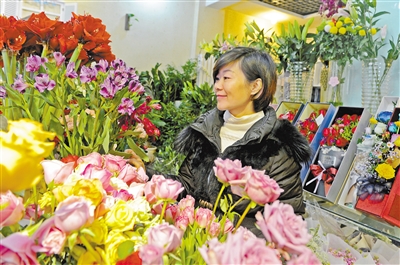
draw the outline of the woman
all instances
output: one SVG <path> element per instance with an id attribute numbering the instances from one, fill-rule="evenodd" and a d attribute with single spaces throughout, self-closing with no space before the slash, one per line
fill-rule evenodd
<path id="1" fill-rule="evenodd" d="M 181 182 L 186 189 L 182 196 L 191 194 L 201 206 L 212 207 L 221 188 L 221 184 L 213 173 L 214 160 L 219 157 L 223 159 L 240 160 L 243 166 L 250 166 L 254 169 L 262 170 L 277 182 L 284 191 L 278 199 L 282 202 L 292 205 L 296 214 L 303 214 L 305 210 L 302 194 L 302 186 L 300 176 L 301 164 L 310 160 L 311 151 L 307 141 L 289 121 L 277 119 L 275 110 L 269 106 L 275 92 L 277 79 L 275 63 L 267 53 L 248 47 L 236 47 L 222 55 L 217 61 L 213 70 L 214 84 L 214 89 L 217 99 L 217 107 L 200 116 L 195 122 L 183 130 L 178 136 L 175 142 L 176 149 L 186 155 L 185 159 L 179 170 L 179 176 L 167 176 Z M 253 209 L 248 213 L 242 224 L 256 234 L 260 232 L 255 226 L 255 214 L 264 208 L 260 206 Z M 244 211 L 249 201 L 243 201 L 234 210 L 240 214 Z M 234 200 L 238 199 L 237 195 L 233 195 Z"/>

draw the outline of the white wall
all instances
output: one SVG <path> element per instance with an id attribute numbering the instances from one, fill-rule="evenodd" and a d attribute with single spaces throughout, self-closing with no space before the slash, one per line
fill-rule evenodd
<path id="1" fill-rule="evenodd" d="M 179 69 L 187 60 L 196 58 L 199 51 L 198 46 L 202 40 L 211 41 L 217 33 L 223 32 L 224 12 L 210 7 L 206 7 L 204 1 L 190 1 L 184 0 L 168 1 L 164 0 L 128 1 L 118 1 L 80 0 L 67 2 L 78 3 L 78 14 L 82 15 L 86 13 L 98 18 L 106 25 L 106 29 L 111 35 L 111 44 L 112 52 L 119 58 L 125 61 L 130 66 L 134 67 L 139 71 L 150 70 L 157 62 L 162 64 L 162 68 L 169 64 Z M 138 21 L 131 19 L 131 30 L 125 31 L 125 15 L 128 13 L 134 14 Z"/>

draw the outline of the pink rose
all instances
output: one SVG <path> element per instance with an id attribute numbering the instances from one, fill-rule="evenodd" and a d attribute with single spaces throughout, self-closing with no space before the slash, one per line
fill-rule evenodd
<path id="1" fill-rule="evenodd" d="M 142 265 L 146 265 L 163 264 L 163 248 L 157 245 L 145 245 L 140 248 L 139 255 L 142 261 Z"/>
<path id="2" fill-rule="evenodd" d="M 112 196 L 117 199 L 120 199 L 125 201 L 132 200 L 134 198 L 132 194 L 131 194 L 126 190 L 120 189 L 122 190 L 116 191 L 118 190 L 114 190 L 112 193 Z"/>
<path id="3" fill-rule="evenodd" d="M 113 189 L 111 185 L 110 184 L 110 180 L 112 176 L 112 173 L 106 169 L 96 166 L 92 164 L 82 164 L 77 167 L 76 172 L 77 173 L 83 176 L 84 178 L 89 179 L 99 179 L 101 182 L 103 187 L 107 192 L 111 192 Z"/>
<path id="4" fill-rule="evenodd" d="M 178 202 L 179 210 L 182 211 L 187 207 L 194 207 L 195 203 L 195 199 L 190 195 L 186 195 L 186 197 L 182 199 Z"/>
<path id="5" fill-rule="evenodd" d="M 39 265 L 39 264 L 36 258 L 36 253 L 32 250 L 32 246 L 34 242 L 31 238 L 26 235 L 19 233 L 13 233 L 7 237 L 0 240 L 0 264 L 21 265 L 30 265 L 35 264 Z"/>
<path id="6" fill-rule="evenodd" d="M 94 217 L 94 208 L 89 201 L 82 197 L 74 196 L 70 196 L 59 204 L 54 214 L 55 218 L 55 225 L 60 228 L 64 232 L 69 232 L 78 230 L 86 224 L 92 222 Z"/>
<path id="7" fill-rule="evenodd" d="M 216 222 L 212 222 L 210 226 L 210 228 L 208 232 L 211 237 L 217 237 L 219 234 L 221 230 L 221 228 L 220 223 Z"/>
<path id="8" fill-rule="evenodd" d="M 226 234 L 230 232 L 234 229 L 234 226 L 232 222 L 227 218 L 225 222 L 224 229 L 224 234 Z"/>
<path id="9" fill-rule="evenodd" d="M 311 236 L 308 232 L 306 223 L 302 218 L 302 217 L 295 214 L 292 206 L 288 204 L 284 204 L 277 200 L 271 204 L 266 204 L 264 207 L 264 213 L 259 212 L 256 214 L 257 224 L 260 228 L 267 241 L 275 243 L 277 248 L 281 248 L 289 252 L 292 252 L 296 254 L 301 254 L 305 246 L 311 238 Z"/>
<path id="10" fill-rule="evenodd" d="M 164 219 L 169 223 L 173 223 L 178 215 L 178 206 L 175 204 L 171 204 L 167 206 L 165 213 Z"/>
<path id="11" fill-rule="evenodd" d="M 64 245 L 66 241 L 66 234 L 55 226 L 54 217 L 52 217 L 41 224 L 40 226 L 35 232 L 32 237 L 36 243 L 32 248 L 35 252 L 45 253 L 47 255 L 59 254 L 62 252 Z"/>
<path id="12" fill-rule="evenodd" d="M 124 181 L 128 186 L 135 182 L 138 183 L 145 183 L 148 181 L 148 177 L 142 167 L 139 168 L 139 170 L 135 167 L 129 164 L 126 164 L 121 170 L 118 175 L 118 179 L 120 179 Z"/>
<path id="13" fill-rule="evenodd" d="M 67 178 L 74 170 L 74 164 L 75 162 L 64 163 L 58 160 L 42 160 L 41 164 L 44 170 L 44 176 L 46 184 L 50 184 L 53 180 L 55 184 L 63 184 Z"/>
<path id="14" fill-rule="evenodd" d="M 162 224 L 149 228 L 148 237 L 148 245 L 155 245 L 163 248 L 165 254 L 173 251 L 180 246 L 183 235 L 183 231 L 176 227 L 167 223 L 162 223 Z"/>
<path id="15" fill-rule="evenodd" d="M 187 216 L 186 216 L 180 215 L 182 216 L 178 216 L 175 221 L 175 226 L 181 229 L 181 230 L 186 231 L 186 229 L 189 224 L 189 220 Z"/>
<path id="16" fill-rule="evenodd" d="M 101 154 L 96 152 L 93 152 L 89 154 L 88 155 L 79 157 L 77 161 L 78 164 L 91 164 L 98 167 L 102 168 L 103 166 L 103 159 Z"/>
<path id="17" fill-rule="evenodd" d="M 312 265 L 320 265 L 322 264 L 316 256 L 312 250 L 305 246 L 301 254 L 293 257 L 287 262 L 287 265 L 305 265 L 303 264 Z"/>
<path id="18" fill-rule="evenodd" d="M 126 160 L 122 157 L 109 154 L 106 154 L 102 156 L 103 158 L 103 168 L 105 168 L 112 173 L 121 171 L 122 168 L 127 164 Z"/>
<path id="19" fill-rule="evenodd" d="M 192 207 L 187 207 L 182 211 L 178 214 L 181 216 L 186 216 L 188 219 L 190 224 L 193 224 L 195 219 L 195 210 L 194 206 Z"/>
<path id="20" fill-rule="evenodd" d="M 0 227 L 2 227 L 12 225 L 17 223 L 23 218 L 24 214 L 24 210 L 23 199 L 19 197 L 17 197 L 10 191 L 5 192 L 7 193 L 1 193 L 0 196 L 0 205 L 2 206 L 0 212 Z"/>
<path id="21" fill-rule="evenodd" d="M 154 175 L 150 181 L 146 183 L 145 190 L 145 194 L 146 198 L 150 203 L 154 203 L 154 196 L 158 200 L 176 200 L 178 196 L 184 189 L 181 183 L 177 181 L 170 179 L 165 179 L 165 177 L 161 175 Z"/>
<path id="22" fill-rule="evenodd" d="M 195 214 L 195 220 L 201 228 L 206 228 L 215 218 L 214 214 L 213 213 L 210 209 L 204 208 L 198 208 Z"/>
<path id="23" fill-rule="evenodd" d="M 25 214 L 24 219 L 28 219 L 29 220 L 35 218 L 36 218 L 36 214 L 38 218 L 42 216 L 44 212 L 40 207 L 39 205 L 31 204 L 29 204 L 25 209 Z"/>
<path id="24" fill-rule="evenodd" d="M 279 186 L 275 180 L 270 178 L 269 176 L 264 174 L 264 171 L 252 170 L 250 179 L 248 180 L 244 189 L 250 199 L 258 204 L 263 205 L 274 201 L 278 199 L 280 195 L 283 191 Z"/>
<path id="25" fill-rule="evenodd" d="M 228 184 L 229 181 L 243 179 L 247 173 L 248 174 L 249 167 L 242 167 L 241 161 L 237 159 L 233 161 L 229 159 L 224 160 L 220 158 L 217 158 L 214 162 L 216 166 L 214 168 L 213 166 L 214 172 L 219 181 L 224 184 Z"/>
<path id="26" fill-rule="evenodd" d="M 208 265 L 209 264 L 213 263 L 222 264 L 281 264 L 277 251 L 267 246 L 265 240 L 257 237 L 247 237 L 246 234 L 245 229 L 240 229 L 235 232 L 235 234 L 230 233 L 224 243 L 221 243 L 215 238 L 209 241 L 209 247 L 203 246 L 199 248 L 200 253 Z"/>
<path id="27" fill-rule="evenodd" d="M 129 193 L 133 195 L 134 198 L 136 198 L 144 196 L 144 192 L 145 184 L 143 183 L 136 183 L 134 182 L 129 186 L 128 191 Z"/>

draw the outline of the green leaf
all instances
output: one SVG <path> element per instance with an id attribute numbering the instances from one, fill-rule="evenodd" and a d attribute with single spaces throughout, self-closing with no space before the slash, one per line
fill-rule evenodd
<path id="1" fill-rule="evenodd" d="M 133 138 L 127 138 L 127 143 L 130 149 L 134 151 L 140 158 L 146 162 L 149 162 L 149 159 L 146 153 L 137 145 L 136 144 L 132 139 Z"/>
<path id="2" fill-rule="evenodd" d="M 118 256 L 122 261 L 134 252 L 134 248 L 135 244 L 133 241 L 129 240 L 125 241 L 118 245 L 117 254 L 118 252 Z"/>

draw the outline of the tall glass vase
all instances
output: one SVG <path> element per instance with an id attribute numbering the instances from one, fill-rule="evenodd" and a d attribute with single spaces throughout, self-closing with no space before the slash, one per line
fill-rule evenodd
<path id="1" fill-rule="evenodd" d="M 297 62 L 292 62 L 289 64 L 290 78 L 290 100 L 296 102 L 300 102 L 305 103 L 310 101 L 311 97 L 312 87 L 313 83 L 314 71 L 313 67 L 309 67 L 308 63 L 303 61 L 299 61 Z"/>
<path id="2" fill-rule="evenodd" d="M 345 93 L 348 93 L 348 89 L 350 78 L 350 66 L 348 63 L 344 64 L 338 64 L 338 61 L 332 59 L 329 63 L 329 76 L 328 85 L 329 83 L 328 92 L 328 97 L 327 101 L 335 106 L 339 106 L 343 105 L 343 97 Z M 337 82 L 333 82 L 333 79 L 337 79 Z"/>
<path id="3" fill-rule="evenodd" d="M 377 58 L 370 58 L 362 61 L 362 106 L 368 110 L 370 114 L 375 115 L 383 96 L 386 96 L 388 93 L 388 83 L 390 78 L 390 74 L 391 64 L 386 66 L 384 62 Z"/>

